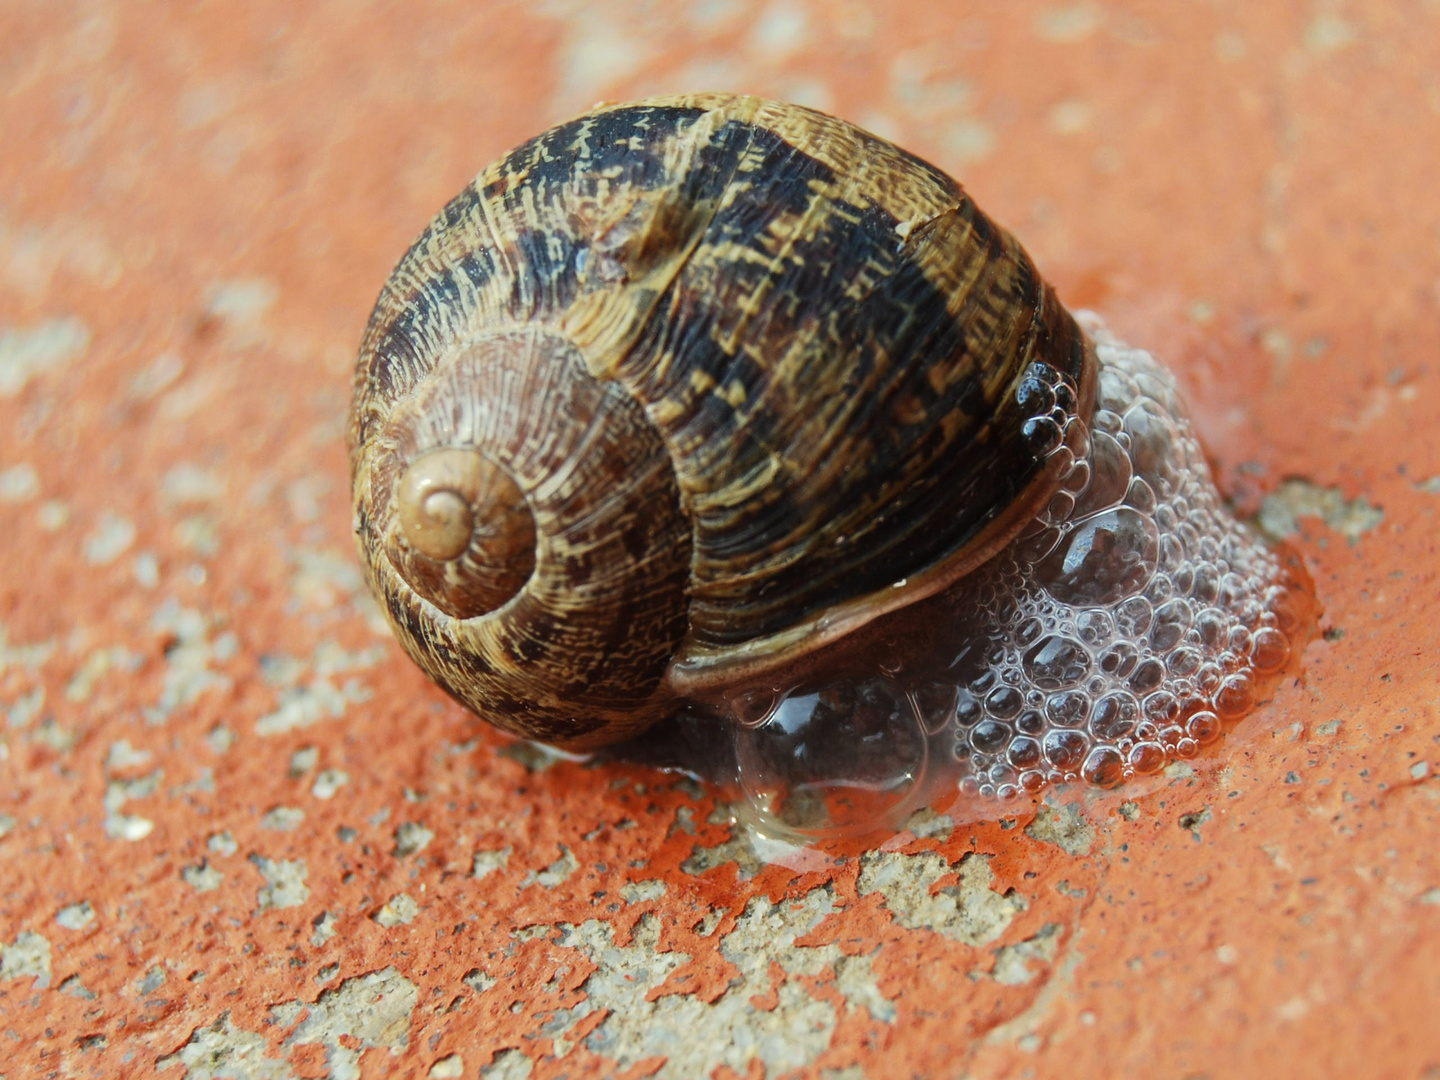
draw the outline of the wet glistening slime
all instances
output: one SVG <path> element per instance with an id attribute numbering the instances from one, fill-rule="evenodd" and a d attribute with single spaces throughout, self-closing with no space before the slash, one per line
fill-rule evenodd
<path id="1" fill-rule="evenodd" d="M 1122 344 L 1091 314 L 1080 321 L 1097 345 L 1100 375 L 1097 406 L 1089 425 L 1073 412 L 1074 388 L 1040 365 L 1020 390 L 1037 405 L 1029 431 L 1062 486 L 1045 508 L 1004 552 L 938 596 L 880 621 L 859 658 L 851 651 L 830 674 L 798 686 L 746 687 L 727 702 L 734 755 L 720 752 L 712 733 L 696 755 L 694 732 L 716 727 L 714 714 L 684 714 L 665 742 L 690 745 L 678 762 L 711 779 L 738 784 L 750 825 L 768 834 L 805 840 L 895 828 L 913 809 L 937 802 L 971 818 L 1005 813 L 1004 801 L 1076 780 L 1105 789 L 1196 755 L 1250 710 L 1308 636 L 1314 621 L 1314 604 L 1298 574 L 1225 508 L 1171 377 L 1148 353 Z"/>

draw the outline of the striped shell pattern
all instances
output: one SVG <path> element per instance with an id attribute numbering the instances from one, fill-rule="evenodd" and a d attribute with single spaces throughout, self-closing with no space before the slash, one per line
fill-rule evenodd
<path id="1" fill-rule="evenodd" d="M 991 557 L 1032 520 L 1059 484 L 1045 462 L 1060 438 L 1052 414 L 1094 409 L 1095 351 L 1013 238 L 986 218 L 951 178 L 887 142 L 820 113 L 752 98 L 706 94 L 603 107 L 530 140 L 488 168 L 441 212 L 401 260 L 376 303 L 357 363 L 349 434 L 356 532 L 369 579 L 407 652 L 449 693 L 503 729 L 565 747 L 587 748 L 633 735 L 687 698 L 702 698 L 798 664 L 881 616 L 939 592 Z"/>

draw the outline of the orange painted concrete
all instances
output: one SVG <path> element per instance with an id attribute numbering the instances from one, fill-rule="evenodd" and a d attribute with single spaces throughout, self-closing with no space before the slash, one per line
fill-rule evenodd
<path id="1" fill-rule="evenodd" d="M 0 12 L 0 508 L 0 1074 L 16 1076 L 681 1075 L 681 1054 L 644 1041 L 672 1024 L 714 1076 L 1430 1076 L 1440 1069 L 1440 781 L 1440 584 L 1440 6 L 1435 0 L 1172 4 L 771 2 L 157 5 L 31 0 Z M 433 212 L 494 155 L 594 100 L 711 87 L 800 99 L 873 127 L 947 168 L 1022 239 L 1070 304 L 1093 308 L 1180 373 L 1225 491 L 1248 513 L 1278 493 L 1304 496 L 1293 547 L 1313 575 L 1325 616 L 1299 673 L 1209 755 L 1140 790 L 1054 793 L 1054 805 L 980 827 L 936 825 L 806 874 L 753 862 L 709 790 L 631 765 L 538 762 L 473 723 L 408 665 L 361 593 L 349 541 L 342 433 L 352 352 L 384 275 Z M 818 1031 L 793 1060 L 773 1048 L 737 1057 L 735 1028 L 769 1016 Z M 996 931 L 936 919 L 876 868 L 913 875 L 926 901 L 996 915 Z"/>

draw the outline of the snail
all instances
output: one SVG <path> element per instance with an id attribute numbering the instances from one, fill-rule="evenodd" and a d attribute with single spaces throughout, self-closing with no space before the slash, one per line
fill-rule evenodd
<path id="1" fill-rule="evenodd" d="M 679 711 L 735 731 L 742 778 L 761 802 L 812 782 L 826 799 L 847 785 L 905 804 L 940 760 L 961 790 L 1001 797 L 1080 777 L 1103 787 L 1193 753 L 1249 708 L 1264 678 L 1284 667 L 1301 618 L 1280 560 L 1225 511 L 1170 378 L 1149 355 L 1118 343 L 1095 317 L 1070 315 L 1020 246 L 939 169 L 852 125 L 807 109 L 737 95 L 693 94 L 601 107 L 532 139 L 487 168 L 434 219 L 385 283 L 359 350 L 348 433 L 355 530 L 367 577 L 404 649 L 450 695 L 504 731 L 573 751 L 625 740 Z"/>

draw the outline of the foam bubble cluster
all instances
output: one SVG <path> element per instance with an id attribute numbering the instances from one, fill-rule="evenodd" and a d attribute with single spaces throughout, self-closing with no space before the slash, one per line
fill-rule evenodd
<path id="1" fill-rule="evenodd" d="M 1097 407 L 1088 424 L 1070 409 L 1075 389 L 1038 371 L 1031 394 L 1035 443 L 1061 487 L 1027 530 L 986 566 L 913 614 L 916 620 L 936 620 L 925 657 L 877 654 L 873 668 L 782 695 L 760 720 L 736 729 L 741 783 L 762 813 L 794 828 L 838 823 L 837 799 L 864 820 L 905 806 L 941 777 L 967 794 L 1003 799 L 1076 779 L 1105 788 L 1196 754 L 1253 706 L 1259 688 L 1286 665 L 1305 618 L 1275 554 L 1225 509 L 1170 375 L 1146 352 L 1122 345 L 1093 317 L 1084 326 L 1097 345 L 1100 373 Z"/>

